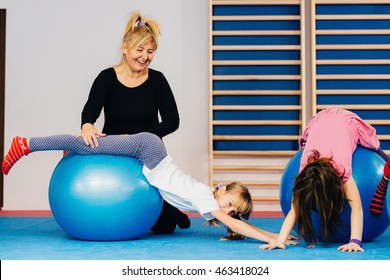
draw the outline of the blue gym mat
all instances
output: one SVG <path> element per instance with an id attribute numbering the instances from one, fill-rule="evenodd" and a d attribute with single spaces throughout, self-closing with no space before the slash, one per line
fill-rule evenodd
<path id="1" fill-rule="evenodd" d="M 188 229 L 177 229 L 174 234 L 166 235 L 161 235 L 149 233 L 136 240 L 108 242 L 82 241 L 73 239 L 60 228 L 52 217 L 0 217 L 0 260 L 7 260 L 211 260 L 215 259 L 222 260 L 333 260 L 337 259 L 344 260 L 390 260 L 390 228 L 382 235 L 375 240 L 364 244 L 365 252 L 353 253 L 345 253 L 337 251 L 338 244 L 332 244 L 326 247 L 319 243 L 314 249 L 306 248 L 305 244 L 287 246 L 287 250 L 261 250 L 257 248 L 263 243 L 250 239 L 242 241 L 219 241 L 220 237 L 224 236 L 226 232 L 225 227 L 217 228 L 209 226 L 204 226 L 204 219 L 195 217 L 191 218 L 192 226 Z M 273 232 L 278 232 L 283 222 L 283 218 L 250 218 L 251 223 Z"/>

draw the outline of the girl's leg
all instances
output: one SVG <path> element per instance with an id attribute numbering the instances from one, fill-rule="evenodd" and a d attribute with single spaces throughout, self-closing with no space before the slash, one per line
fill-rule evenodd
<path id="1" fill-rule="evenodd" d="M 11 168 L 23 155 L 27 155 L 31 152 L 54 150 L 71 150 L 80 154 L 108 154 L 134 157 L 140 160 L 146 166 L 151 169 L 158 165 L 167 154 L 162 140 L 157 136 L 150 133 L 144 132 L 139 134 L 129 135 L 113 135 L 99 138 L 99 146 L 93 148 L 85 144 L 83 140 L 72 135 L 59 135 L 44 137 L 31 138 L 28 142 L 27 138 L 15 137 L 9 150 L 2 164 L 3 174 L 7 174 Z"/>
<path id="2" fill-rule="evenodd" d="M 150 169 L 152 169 L 160 163 L 163 158 L 167 155 L 165 147 L 161 139 L 152 133 L 144 132 L 132 135 L 111 135 L 99 138 L 99 143 L 98 147 L 87 146 L 82 139 L 71 135 L 61 135 L 37 138 L 30 138 L 30 148 L 32 152 L 36 151 L 53 150 L 70 150 L 80 154 L 105 154 L 125 156 L 133 157 L 139 160 Z"/>
<path id="3" fill-rule="evenodd" d="M 390 158 L 380 147 L 379 149 L 375 151 L 386 161 L 388 161 Z"/>
<path id="4" fill-rule="evenodd" d="M 176 227 L 177 222 L 177 218 L 176 209 L 171 205 L 165 201 L 163 201 L 163 206 L 160 214 L 158 219 L 154 225 L 151 229 L 154 233 L 161 234 L 170 234 L 174 232 Z"/>
<path id="5" fill-rule="evenodd" d="M 383 211 L 385 199 L 389 181 L 390 175 L 390 160 L 387 160 L 384 167 L 384 175 L 378 185 L 371 201 L 369 210 L 372 216 L 376 217 L 380 217 Z"/>

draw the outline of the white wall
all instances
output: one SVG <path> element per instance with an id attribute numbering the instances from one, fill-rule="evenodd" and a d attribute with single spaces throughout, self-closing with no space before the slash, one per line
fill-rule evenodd
<path id="1" fill-rule="evenodd" d="M 5 149 L 7 151 L 13 136 L 18 135 L 29 137 L 65 133 L 78 134 L 80 125 L 80 114 L 94 79 L 101 70 L 119 62 L 121 54 L 120 50 L 121 38 L 130 13 L 135 9 L 158 20 L 163 28 L 159 47 L 151 67 L 163 72 L 169 81 L 177 101 L 181 118 L 180 130 L 165 138 L 168 151 L 174 157 L 181 168 L 204 183 L 208 183 L 208 0 L 117 0 L 113 1 L 97 0 L 33 0 L 1 0 L 0 7 L 7 9 L 6 52 Z M 47 195 L 51 173 L 62 156 L 61 152 L 42 152 L 28 155 L 15 165 L 4 181 L 5 193 L 4 210 L 18 209 L 49 210 Z"/>

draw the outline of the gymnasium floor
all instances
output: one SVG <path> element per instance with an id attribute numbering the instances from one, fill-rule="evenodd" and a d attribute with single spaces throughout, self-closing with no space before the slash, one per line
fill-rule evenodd
<path id="1" fill-rule="evenodd" d="M 327 247 L 320 245 L 313 249 L 306 248 L 304 244 L 288 246 L 287 250 L 259 250 L 258 246 L 263 243 L 250 239 L 239 241 L 220 241 L 219 238 L 225 235 L 225 228 L 216 228 L 203 225 L 204 220 L 198 217 L 191 217 L 192 227 L 186 230 L 178 229 L 171 235 L 158 235 L 150 233 L 137 240 L 109 242 L 96 242 L 76 240 L 66 234 L 56 223 L 53 217 L 49 216 L 28 217 L 22 216 L 0 216 L 0 260 L 7 260 L 390 260 L 390 228 L 382 235 L 372 242 L 364 244 L 365 252 L 353 253 L 344 253 L 337 251 L 338 244 L 333 244 Z M 276 218 L 251 218 L 250 222 L 265 229 L 276 232 L 280 229 L 283 219 L 277 216 Z"/>

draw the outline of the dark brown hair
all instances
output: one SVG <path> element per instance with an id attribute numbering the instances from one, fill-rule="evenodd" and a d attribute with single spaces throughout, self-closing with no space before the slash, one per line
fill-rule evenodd
<path id="1" fill-rule="evenodd" d="M 338 174 L 336 170 L 331 163 L 333 158 L 320 158 L 318 151 L 314 150 L 312 154 L 309 158 L 308 163 L 294 181 L 293 196 L 293 207 L 296 214 L 296 220 L 300 236 L 312 247 L 319 241 L 312 223 L 311 212 L 317 210 L 321 224 L 321 231 L 322 241 L 326 244 L 330 241 L 335 230 L 340 226 L 341 222 L 340 214 L 342 213 L 345 194 L 343 188 L 342 174 Z"/>

